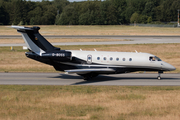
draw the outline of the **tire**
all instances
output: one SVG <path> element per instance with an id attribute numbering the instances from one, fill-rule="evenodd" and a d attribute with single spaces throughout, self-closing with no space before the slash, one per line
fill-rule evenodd
<path id="1" fill-rule="evenodd" d="M 161 80 L 161 77 L 159 76 L 156 78 L 159 80 Z"/>

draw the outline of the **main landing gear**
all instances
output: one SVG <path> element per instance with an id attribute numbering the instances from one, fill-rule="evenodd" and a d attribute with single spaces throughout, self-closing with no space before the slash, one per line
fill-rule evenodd
<path id="1" fill-rule="evenodd" d="M 85 74 L 77 74 L 81 76 L 82 76 L 84 80 L 89 81 L 93 78 L 98 76 L 98 74 L 96 73 L 89 73 Z"/>
<path id="2" fill-rule="evenodd" d="M 161 76 L 160 75 L 164 72 L 162 71 L 158 71 L 158 75 L 157 79 L 160 80 L 161 80 Z"/>

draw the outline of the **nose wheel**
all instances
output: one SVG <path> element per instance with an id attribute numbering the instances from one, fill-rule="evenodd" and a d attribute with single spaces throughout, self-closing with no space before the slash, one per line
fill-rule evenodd
<path id="1" fill-rule="evenodd" d="M 161 80 L 161 76 L 158 76 L 157 79 L 160 80 Z"/>

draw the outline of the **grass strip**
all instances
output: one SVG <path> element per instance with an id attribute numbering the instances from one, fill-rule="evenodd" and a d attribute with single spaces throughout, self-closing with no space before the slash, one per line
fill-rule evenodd
<path id="1" fill-rule="evenodd" d="M 146 86 L 142 87 L 138 86 L 43 86 L 9 85 L 0 85 L 0 120 L 13 119 L 20 120 L 24 119 L 29 120 L 36 120 L 40 119 L 47 120 L 52 119 L 57 120 L 82 119 L 86 120 L 97 119 L 109 120 L 110 119 L 120 120 L 129 119 L 149 120 L 158 119 L 168 120 L 169 118 L 173 119 L 177 119 L 179 116 L 180 106 L 179 108 L 180 92 L 180 87 L 158 86 Z"/>
<path id="2" fill-rule="evenodd" d="M 178 28 L 174 28 L 156 27 L 144 27 L 134 26 L 116 25 L 94 25 L 96 26 L 88 25 L 70 25 L 66 26 L 54 25 L 38 25 L 41 29 L 40 28 L 40 33 L 43 35 L 161 35 L 165 36 L 172 35 L 179 35 L 180 31 L 180 29 Z M 19 33 L 14 29 L 4 26 L 0 26 L 0 35 L 19 35 Z M 28 26 L 31 27 L 33 26 Z"/>

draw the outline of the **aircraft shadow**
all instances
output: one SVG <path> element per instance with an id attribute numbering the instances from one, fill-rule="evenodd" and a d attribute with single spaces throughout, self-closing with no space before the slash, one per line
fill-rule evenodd
<path id="1" fill-rule="evenodd" d="M 52 77 L 50 78 L 55 78 L 68 79 L 82 79 L 82 77 L 77 75 L 78 76 L 67 74 L 61 74 L 58 76 Z"/>
<path id="2" fill-rule="evenodd" d="M 72 84 L 73 85 L 77 85 L 86 84 L 99 82 L 114 81 L 119 81 L 126 80 L 124 81 L 132 80 L 130 81 L 134 80 L 132 81 L 141 80 L 152 80 L 157 81 L 157 78 L 151 77 L 152 78 L 146 77 L 133 77 L 135 78 L 131 77 L 118 77 L 104 76 L 100 76 L 98 77 L 93 79 L 89 81 L 83 81 Z M 177 80 L 180 78 L 164 78 L 161 80 L 159 81 L 168 80 Z"/>
<path id="3" fill-rule="evenodd" d="M 75 84 L 70 84 L 73 85 L 77 85 L 86 84 L 100 82 L 111 81 L 124 80 L 128 80 L 126 81 L 131 80 L 131 81 L 134 80 L 132 81 L 139 80 L 152 80 L 157 81 L 157 78 L 152 76 L 144 77 L 121 77 L 111 76 L 107 76 L 99 75 L 99 76 L 92 79 L 88 81 L 83 80 L 83 78 L 82 77 L 77 75 L 78 76 L 74 75 L 60 74 L 60 76 L 52 77 L 55 78 L 67 79 L 76 80 L 82 80 L 82 81 L 74 83 Z M 162 80 L 158 80 L 160 81 L 167 80 L 177 80 L 180 78 L 171 78 L 163 77 Z"/>

